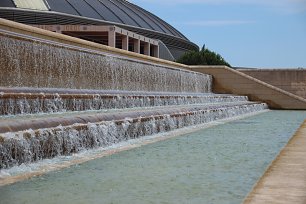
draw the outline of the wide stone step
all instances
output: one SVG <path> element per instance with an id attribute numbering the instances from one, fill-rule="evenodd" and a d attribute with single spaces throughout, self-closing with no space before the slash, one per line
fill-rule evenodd
<path id="1" fill-rule="evenodd" d="M 201 124 L 217 120 L 236 116 L 263 110 L 267 108 L 266 104 L 258 103 L 244 102 L 246 103 L 193 106 L 180 107 L 168 109 L 163 108 L 159 109 L 141 110 L 106 113 L 85 113 L 78 115 L 63 115 L 55 117 L 41 117 L 30 119 L 22 117 L 2 120 L 0 124 L 0 168 L 6 168 L 21 164 L 62 155 L 67 155 L 78 152 L 85 149 L 107 146 L 123 141 L 140 137 L 168 131 L 189 126 Z"/>
<path id="2" fill-rule="evenodd" d="M 208 103 L 241 102 L 245 102 L 249 99 L 245 96 L 238 96 L 223 94 L 210 94 L 188 93 L 167 93 L 145 92 L 112 91 L 92 90 L 80 90 L 62 89 L 58 90 L 52 89 L 45 89 L 11 88 L 1 89 L 0 87 L 0 115 L 36 114 L 37 113 L 50 113 L 76 111 L 96 110 L 115 109 L 120 109 L 140 107 L 168 106 L 173 105 L 205 104 Z"/>

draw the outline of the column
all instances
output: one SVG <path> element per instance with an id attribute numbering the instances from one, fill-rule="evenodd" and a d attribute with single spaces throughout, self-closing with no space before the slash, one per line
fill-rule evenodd
<path id="1" fill-rule="evenodd" d="M 115 29 L 112 27 L 111 26 L 108 32 L 108 46 L 115 47 L 116 45 L 116 36 Z"/>
<path id="2" fill-rule="evenodd" d="M 135 39 L 133 40 L 134 44 L 134 52 L 139 53 L 140 53 L 140 40 L 139 39 Z"/>
<path id="3" fill-rule="evenodd" d="M 127 50 L 128 51 L 129 42 L 128 37 L 129 36 L 123 35 L 122 36 L 122 48 L 123 50 Z"/>
<path id="4" fill-rule="evenodd" d="M 159 58 L 159 46 L 157 45 L 153 45 L 154 52 L 152 53 L 154 53 L 154 57 Z"/>
<path id="5" fill-rule="evenodd" d="M 149 42 L 145 42 L 144 45 L 144 55 L 146 55 L 150 56 L 150 43 Z"/>

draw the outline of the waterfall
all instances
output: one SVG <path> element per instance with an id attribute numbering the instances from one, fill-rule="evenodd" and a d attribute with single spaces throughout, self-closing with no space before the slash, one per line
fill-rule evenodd
<path id="1" fill-rule="evenodd" d="M 268 105 L 258 102 L 249 102 L 247 96 L 238 96 L 212 93 L 212 76 L 177 68 L 173 65 L 165 65 L 156 61 L 144 61 L 107 53 L 96 48 L 82 47 L 64 44 L 31 36 L 0 30 L 0 169 L 7 168 L 22 164 L 63 155 L 70 155 L 87 149 L 108 146 L 131 139 L 152 135 L 199 124 L 259 111 L 266 109 Z"/>
<path id="2" fill-rule="evenodd" d="M 14 133 L 5 133 L 0 136 L 0 168 L 6 168 L 23 163 L 35 162 L 42 159 L 51 158 L 62 155 L 69 155 L 85 149 L 106 146 L 126 140 L 151 135 L 157 133 L 170 131 L 178 128 L 205 123 L 212 121 L 231 117 L 243 114 L 262 110 L 267 108 L 266 104 L 253 104 L 251 105 L 239 105 L 203 110 L 182 112 L 185 110 L 175 114 L 154 115 L 145 117 L 141 116 L 134 118 L 127 118 L 116 120 L 106 121 L 94 123 L 80 124 L 75 124 L 67 126 L 58 126 L 54 128 L 47 128 L 35 130 L 27 130 Z"/>
<path id="3" fill-rule="evenodd" d="M 249 99 L 245 96 L 217 95 L 201 95 L 199 94 L 194 96 L 185 94 L 186 95 L 142 95 L 140 94 L 136 95 L 136 92 L 125 92 L 125 94 L 116 94 L 112 95 L 103 93 L 97 94 L 91 94 L 88 89 L 85 95 L 86 91 L 81 91 L 82 94 L 50 94 L 36 93 L 38 94 L 30 93 L 2 93 L 0 96 L 0 115 L 34 114 L 41 113 L 51 113 L 71 111 L 103 110 L 114 109 L 137 108 L 143 107 L 184 105 L 216 103 L 244 102 Z M 39 92 L 39 89 L 35 91 Z"/>
<path id="4" fill-rule="evenodd" d="M 211 92 L 211 85 L 212 77 L 208 75 L 183 70 L 168 66 L 162 66 L 157 64 L 121 57 L 111 55 L 97 51 L 48 41 L 27 36 L 16 36 L 10 33 L 5 34 L 0 32 L 0 65 L 2 73 L 0 76 L 0 87 L 35 87 L 58 88 L 83 89 L 127 90 L 130 91 L 147 91 L 170 92 L 193 92 L 202 93 Z"/>

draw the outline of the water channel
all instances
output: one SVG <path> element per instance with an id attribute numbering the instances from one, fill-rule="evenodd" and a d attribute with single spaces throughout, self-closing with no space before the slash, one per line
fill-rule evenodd
<path id="1" fill-rule="evenodd" d="M 1 203 L 85 203 L 225 203 L 240 203 L 274 158 L 306 117 L 306 111 L 270 111 L 255 116 L 230 122 L 163 141 L 122 152 L 53 172 L 21 182 L 6 186 L 0 187 Z"/>

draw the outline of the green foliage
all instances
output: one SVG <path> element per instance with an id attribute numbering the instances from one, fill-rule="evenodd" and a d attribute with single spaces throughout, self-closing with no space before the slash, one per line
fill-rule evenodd
<path id="1" fill-rule="evenodd" d="M 210 50 L 205 48 L 205 44 L 200 51 L 190 51 L 185 53 L 182 57 L 177 60 L 178 63 L 180 63 L 188 65 L 225 65 L 231 67 L 229 63 L 226 62 L 222 56 Z"/>

